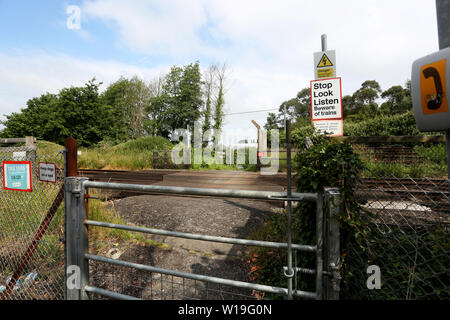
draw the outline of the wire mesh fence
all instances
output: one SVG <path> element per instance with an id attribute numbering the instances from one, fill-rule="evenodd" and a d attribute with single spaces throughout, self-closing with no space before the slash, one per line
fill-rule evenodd
<path id="1" fill-rule="evenodd" d="M 205 281 L 167 274 L 133 269 L 121 266 L 118 266 L 96 261 L 90 261 L 90 285 L 102 289 L 145 300 L 257 300 L 258 297 L 253 290 L 246 289 L 242 289 L 222 284 L 212 283 Z M 99 300 L 111 299 L 104 295 L 93 294 L 90 299 Z"/>
<path id="2" fill-rule="evenodd" d="M 363 223 L 358 232 L 360 238 L 353 242 L 343 239 L 344 279 L 341 297 L 345 299 L 450 299 L 449 255 L 450 247 L 449 235 L 450 211 L 449 182 L 447 176 L 447 165 L 445 140 L 438 136 L 429 137 L 382 137 L 352 138 L 352 147 L 361 157 L 365 166 L 360 183 L 354 186 L 356 199 L 361 208 Z M 367 285 L 369 275 L 366 269 L 372 265 L 379 266 L 381 277 L 381 288 L 370 290 Z"/>
<path id="3" fill-rule="evenodd" d="M 343 288 L 341 297 L 345 299 L 450 299 L 450 243 L 449 238 L 450 214 L 449 181 L 445 179 L 417 178 L 399 178 L 392 175 L 386 178 L 365 179 L 354 188 L 358 203 L 361 205 L 364 224 L 360 231 L 361 241 L 345 243 L 344 258 L 346 266 Z M 371 264 L 380 267 L 381 281 L 381 288 L 369 290 L 367 284 L 368 274 L 367 269 Z"/>
<path id="4" fill-rule="evenodd" d="M 0 165 L 12 161 L 22 161 L 29 165 L 31 171 L 30 192 L 5 189 L 3 186 L 0 191 L 0 299 L 22 300 L 37 299 L 49 299 L 53 300 L 64 299 L 64 211 L 63 206 L 64 158 L 63 153 L 51 154 L 40 154 L 35 147 L 21 146 L 17 147 L 0 147 Z M 53 168 L 54 173 L 44 178 L 44 173 L 39 170 L 44 170 L 40 163 L 46 163 Z M 3 165 L 0 175 L 1 181 L 9 181 Z M 40 181 L 40 177 L 44 180 L 49 181 Z"/>

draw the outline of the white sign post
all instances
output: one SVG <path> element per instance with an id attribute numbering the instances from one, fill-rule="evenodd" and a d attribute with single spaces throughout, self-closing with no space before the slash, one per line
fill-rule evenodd
<path id="1" fill-rule="evenodd" d="M 314 53 L 314 80 L 311 81 L 311 117 L 315 130 L 322 133 L 325 133 L 330 136 L 343 136 L 343 121 L 341 83 L 341 78 L 336 76 L 336 55 L 335 50 L 327 50 L 327 39 L 325 34 L 321 36 L 322 44 L 322 51 Z"/>

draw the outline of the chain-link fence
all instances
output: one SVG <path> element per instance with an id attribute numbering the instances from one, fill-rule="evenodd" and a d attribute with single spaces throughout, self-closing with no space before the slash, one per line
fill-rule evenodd
<path id="1" fill-rule="evenodd" d="M 263 294 L 251 289 L 236 288 L 232 286 L 194 279 L 187 278 L 186 276 L 179 276 L 149 271 L 137 270 L 127 267 L 117 266 L 102 262 L 94 261 L 90 261 L 90 285 L 111 292 L 115 292 L 140 299 L 149 300 L 257 300 L 259 296 L 263 297 Z M 94 294 L 90 298 L 102 300 L 111 298 L 104 294 Z"/>
<path id="2" fill-rule="evenodd" d="M 64 153 L 48 154 L 40 154 L 36 147 L 21 146 L 17 147 L 0 147 L 0 164 L 2 168 L 0 175 L 3 185 L 0 191 L 0 299 L 24 300 L 35 299 L 64 299 L 64 210 L 63 206 L 64 162 Z M 25 170 L 31 170 L 31 177 L 16 175 L 17 179 L 22 178 L 26 180 L 28 191 L 14 190 L 21 183 L 14 181 L 13 173 L 18 169 L 20 165 L 25 165 Z"/>
<path id="3" fill-rule="evenodd" d="M 442 137 L 375 137 L 374 141 L 353 141 L 353 149 L 361 156 L 365 165 L 361 182 L 354 187 L 356 199 L 360 206 L 363 223 L 355 231 L 357 238 L 350 241 L 342 238 L 343 246 L 344 276 L 341 297 L 345 299 L 450 299 L 450 243 L 449 239 L 450 213 L 449 182 L 447 178 L 447 165 L 445 141 Z M 371 273 L 367 271 L 370 265 L 378 266 L 381 277 L 381 288 L 371 288 L 367 283 Z M 390 143 L 389 138 L 396 141 Z"/>

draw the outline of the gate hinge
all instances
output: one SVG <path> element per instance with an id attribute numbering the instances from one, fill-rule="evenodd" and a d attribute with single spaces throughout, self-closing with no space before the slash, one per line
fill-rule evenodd
<path id="1" fill-rule="evenodd" d="M 330 266 L 331 271 L 331 275 L 332 277 L 331 281 L 332 285 L 334 291 L 340 291 L 340 284 L 339 286 L 340 281 L 342 278 L 339 271 L 339 267 L 334 263 L 330 263 L 329 268 Z"/>

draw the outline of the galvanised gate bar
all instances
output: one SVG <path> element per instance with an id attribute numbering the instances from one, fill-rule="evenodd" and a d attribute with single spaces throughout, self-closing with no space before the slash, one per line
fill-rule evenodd
<path id="1" fill-rule="evenodd" d="M 70 266 L 78 266 L 80 273 L 79 286 L 66 288 L 66 298 L 71 300 L 90 299 L 90 293 L 116 299 L 139 299 L 136 297 L 89 285 L 89 261 L 95 261 L 137 270 L 153 272 L 189 279 L 260 291 L 282 295 L 290 299 L 297 297 L 311 299 L 337 299 L 339 288 L 338 284 L 339 278 L 335 266 L 339 266 L 339 231 L 337 222 L 333 217 L 338 209 L 339 195 L 335 189 L 325 190 L 325 194 L 319 193 L 303 193 L 197 188 L 127 184 L 90 181 L 83 177 L 67 177 L 65 183 L 66 239 L 66 268 Z M 108 223 L 100 221 L 86 220 L 86 210 L 85 206 L 89 188 L 102 189 L 109 189 L 166 194 L 238 198 L 280 201 L 288 201 L 287 215 L 291 214 L 291 201 L 306 201 L 316 203 L 316 244 L 294 244 L 289 241 L 284 243 L 222 237 L 164 230 Z M 148 234 L 152 234 L 206 241 L 281 249 L 287 249 L 288 257 L 292 255 L 292 251 L 308 252 L 316 255 L 316 266 L 315 270 L 292 266 L 292 259 L 288 258 L 288 265 L 280 273 L 280 277 L 286 277 L 287 288 L 252 283 L 172 270 L 124 261 L 88 253 L 88 241 L 87 230 L 88 226 L 119 229 Z M 315 292 L 304 291 L 293 289 L 292 284 L 293 278 L 298 272 L 307 273 L 315 276 Z M 324 219 L 324 197 L 327 215 L 329 219 Z"/>

